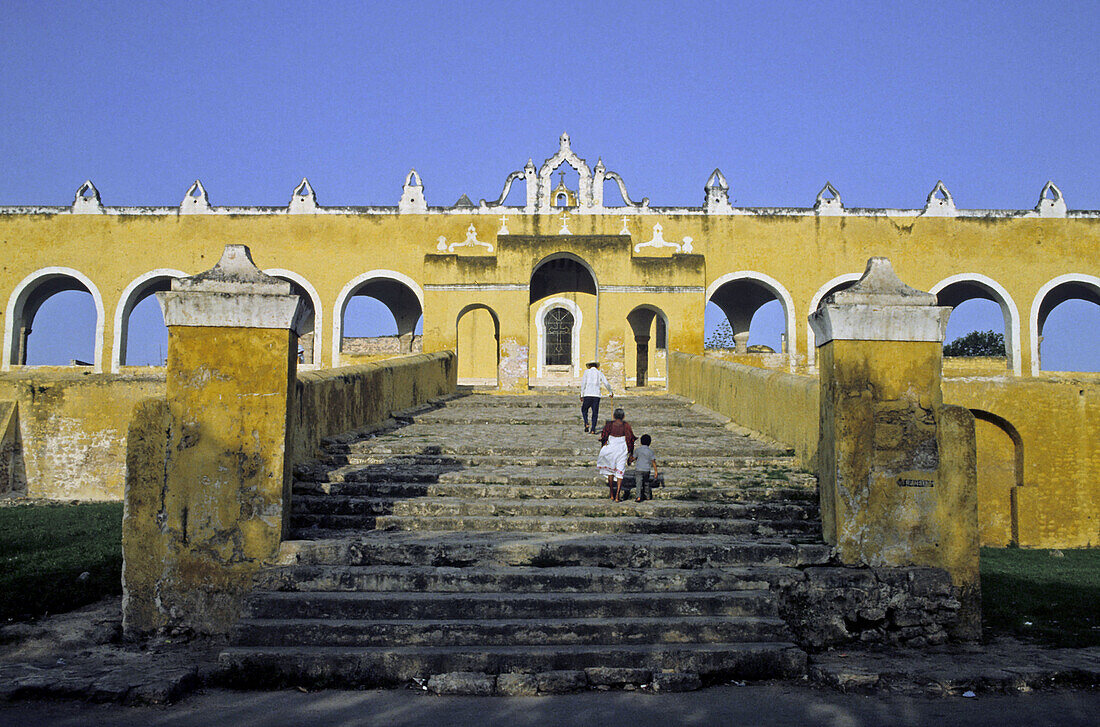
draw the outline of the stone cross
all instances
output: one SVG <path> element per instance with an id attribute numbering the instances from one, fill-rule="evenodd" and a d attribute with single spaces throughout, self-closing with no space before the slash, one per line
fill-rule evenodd
<path id="1" fill-rule="evenodd" d="M 562 215 L 562 225 L 560 229 L 558 234 L 565 235 L 571 235 L 572 233 L 567 224 L 569 216 L 564 213 Z"/>
<path id="2" fill-rule="evenodd" d="M 629 235 L 631 234 L 627 226 L 629 217 L 624 215 L 622 219 L 623 224 L 621 229 L 618 234 L 623 235 Z"/>
<path id="3" fill-rule="evenodd" d="M 498 230 L 498 235 L 505 235 L 510 234 L 506 224 L 507 219 L 507 215 L 503 215 L 500 217 L 501 227 L 499 231 Z"/>

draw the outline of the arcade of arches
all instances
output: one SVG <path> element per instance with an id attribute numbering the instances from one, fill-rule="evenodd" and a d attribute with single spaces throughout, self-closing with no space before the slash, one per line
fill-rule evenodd
<path id="1" fill-rule="evenodd" d="M 304 367 L 339 367 L 357 358 L 345 349 L 344 317 L 351 298 L 365 295 L 380 301 L 394 316 L 397 352 L 456 350 L 460 381 L 508 390 L 575 384 L 588 360 L 597 360 L 615 387 L 665 385 L 669 352 L 704 353 L 704 308 L 711 301 L 723 311 L 737 341 L 744 341 L 754 312 L 773 299 L 783 308 L 782 350 L 766 361 L 734 351 L 738 361 L 803 373 L 815 370 L 815 344 L 806 317 L 830 295 L 856 281 L 869 257 L 886 256 L 906 284 L 937 294 L 941 305 L 955 306 L 972 299 L 992 300 L 1002 314 L 1006 356 L 970 373 L 996 382 L 1057 382 L 1068 376 L 1046 371 L 1041 356 L 1052 311 L 1071 299 L 1100 306 L 1100 212 L 1068 210 L 1058 188 L 1047 184 L 1034 210 L 959 210 L 944 189 L 910 209 L 848 209 L 830 184 L 803 208 L 737 208 L 731 203 L 728 182 L 717 169 L 705 183 L 698 207 L 661 207 L 632 198 L 623 179 L 600 160 L 591 167 L 563 134 L 557 150 L 538 167 L 531 161 L 507 176 L 500 197 L 429 207 L 430 187 L 414 172 L 395 184 L 395 206 L 324 206 L 307 181 L 297 186 L 286 208 L 211 206 L 202 187 L 177 207 L 106 207 L 90 182 L 67 206 L 0 207 L 0 236 L 7 244 L 0 285 L 4 314 L 3 370 L 17 373 L 26 361 L 27 339 L 43 301 L 64 290 L 90 293 L 95 309 L 94 330 L 74 332 L 94 340 L 93 371 L 126 372 L 130 314 L 143 299 L 166 288 L 171 278 L 210 269 L 228 242 L 247 242 L 259 267 L 291 283 L 311 311 L 299 357 Z M 978 425 L 1000 451 L 1001 510 L 1011 511 L 1012 492 L 1041 480 L 1031 468 L 1027 411 L 1001 400 L 967 407 L 989 414 Z M 576 189 L 564 188 L 556 176 L 564 165 L 576 172 Z M 1078 338 L 1100 351 L 1100 329 L 1079 330 Z M 945 385 L 945 391 L 963 398 L 962 384 Z M 1011 517 L 997 531 L 1012 539 Z M 605 189 L 617 200 L 620 206 L 605 205 Z"/>

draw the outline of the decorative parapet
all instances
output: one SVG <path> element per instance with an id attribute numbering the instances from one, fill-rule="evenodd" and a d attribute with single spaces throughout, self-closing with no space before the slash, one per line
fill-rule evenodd
<path id="1" fill-rule="evenodd" d="M 190 214 L 208 214 L 211 210 L 207 192 L 202 184 L 197 178 L 188 190 L 180 204 L 179 211 L 181 215 Z"/>
<path id="2" fill-rule="evenodd" d="M 288 214 L 313 214 L 317 213 L 319 209 L 315 192 L 307 178 L 303 177 L 302 181 L 293 191 L 288 207 Z"/>
<path id="3" fill-rule="evenodd" d="M 1048 181 L 1041 191 L 1040 197 L 1035 209 L 1039 213 L 1040 217 L 1049 218 L 1065 218 L 1067 211 L 1067 206 L 1060 190 L 1052 181 Z"/>
<path id="4" fill-rule="evenodd" d="M 731 214 L 733 210 L 729 198 L 729 186 L 724 176 L 719 169 L 715 167 L 705 186 L 705 213 L 710 214 Z"/>
<path id="5" fill-rule="evenodd" d="M 950 193 L 942 181 L 943 180 L 939 180 L 927 197 L 925 207 L 922 213 L 923 216 L 934 217 L 953 217 L 957 215 L 955 203 Z"/>
<path id="6" fill-rule="evenodd" d="M 406 178 L 398 207 L 399 213 L 427 213 L 427 207 L 423 184 L 419 175 L 415 169 L 411 169 Z"/>
<path id="7" fill-rule="evenodd" d="M 100 193 L 89 178 L 77 190 L 71 210 L 73 214 L 100 214 L 104 213 L 104 207 L 101 201 Z"/>
<path id="8" fill-rule="evenodd" d="M 817 195 L 813 208 L 816 213 L 821 216 L 836 216 L 844 214 L 844 209 L 839 192 L 828 180 Z"/>

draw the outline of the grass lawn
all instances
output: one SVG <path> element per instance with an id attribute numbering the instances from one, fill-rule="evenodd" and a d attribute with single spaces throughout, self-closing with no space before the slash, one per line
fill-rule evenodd
<path id="1" fill-rule="evenodd" d="M 0 507 L 0 624 L 15 620 L 24 620 L 49 613 L 64 612 L 121 592 L 121 543 L 122 503 L 91 503 L 87 504 L 37 504 Z M 83 581 L 79 577 L 85 572 L 89 574 Z"/>
<path id="2" fill-rule="evenodd" d="M 1058 646 L 1076 647 L 1100 645 L 1100 549 L 1032 550 L 1013 548 L 982 548 L 981 553 L 981 572 L 983 623 L 986 636 L 1008 635 Z M 1051 554 L 1063 552 L 1063 558 Z"/>

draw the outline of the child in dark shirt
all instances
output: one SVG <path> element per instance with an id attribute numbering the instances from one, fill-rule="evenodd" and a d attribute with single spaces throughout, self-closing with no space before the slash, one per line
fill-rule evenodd
<path id="1" fill-rule="evenodd" d="M 650 435 L 646 434 L 640 438 L 640 445 L 634 448 L 631 459 L 635 462 L 635 483 L 638 492 L 637 503 L 652 499 L 652 485 L 659 480 L 657 461 L 655 452 L 650 448 L 651 440 Z M 650 476 L 652 470 L 652 481 Z"/>

